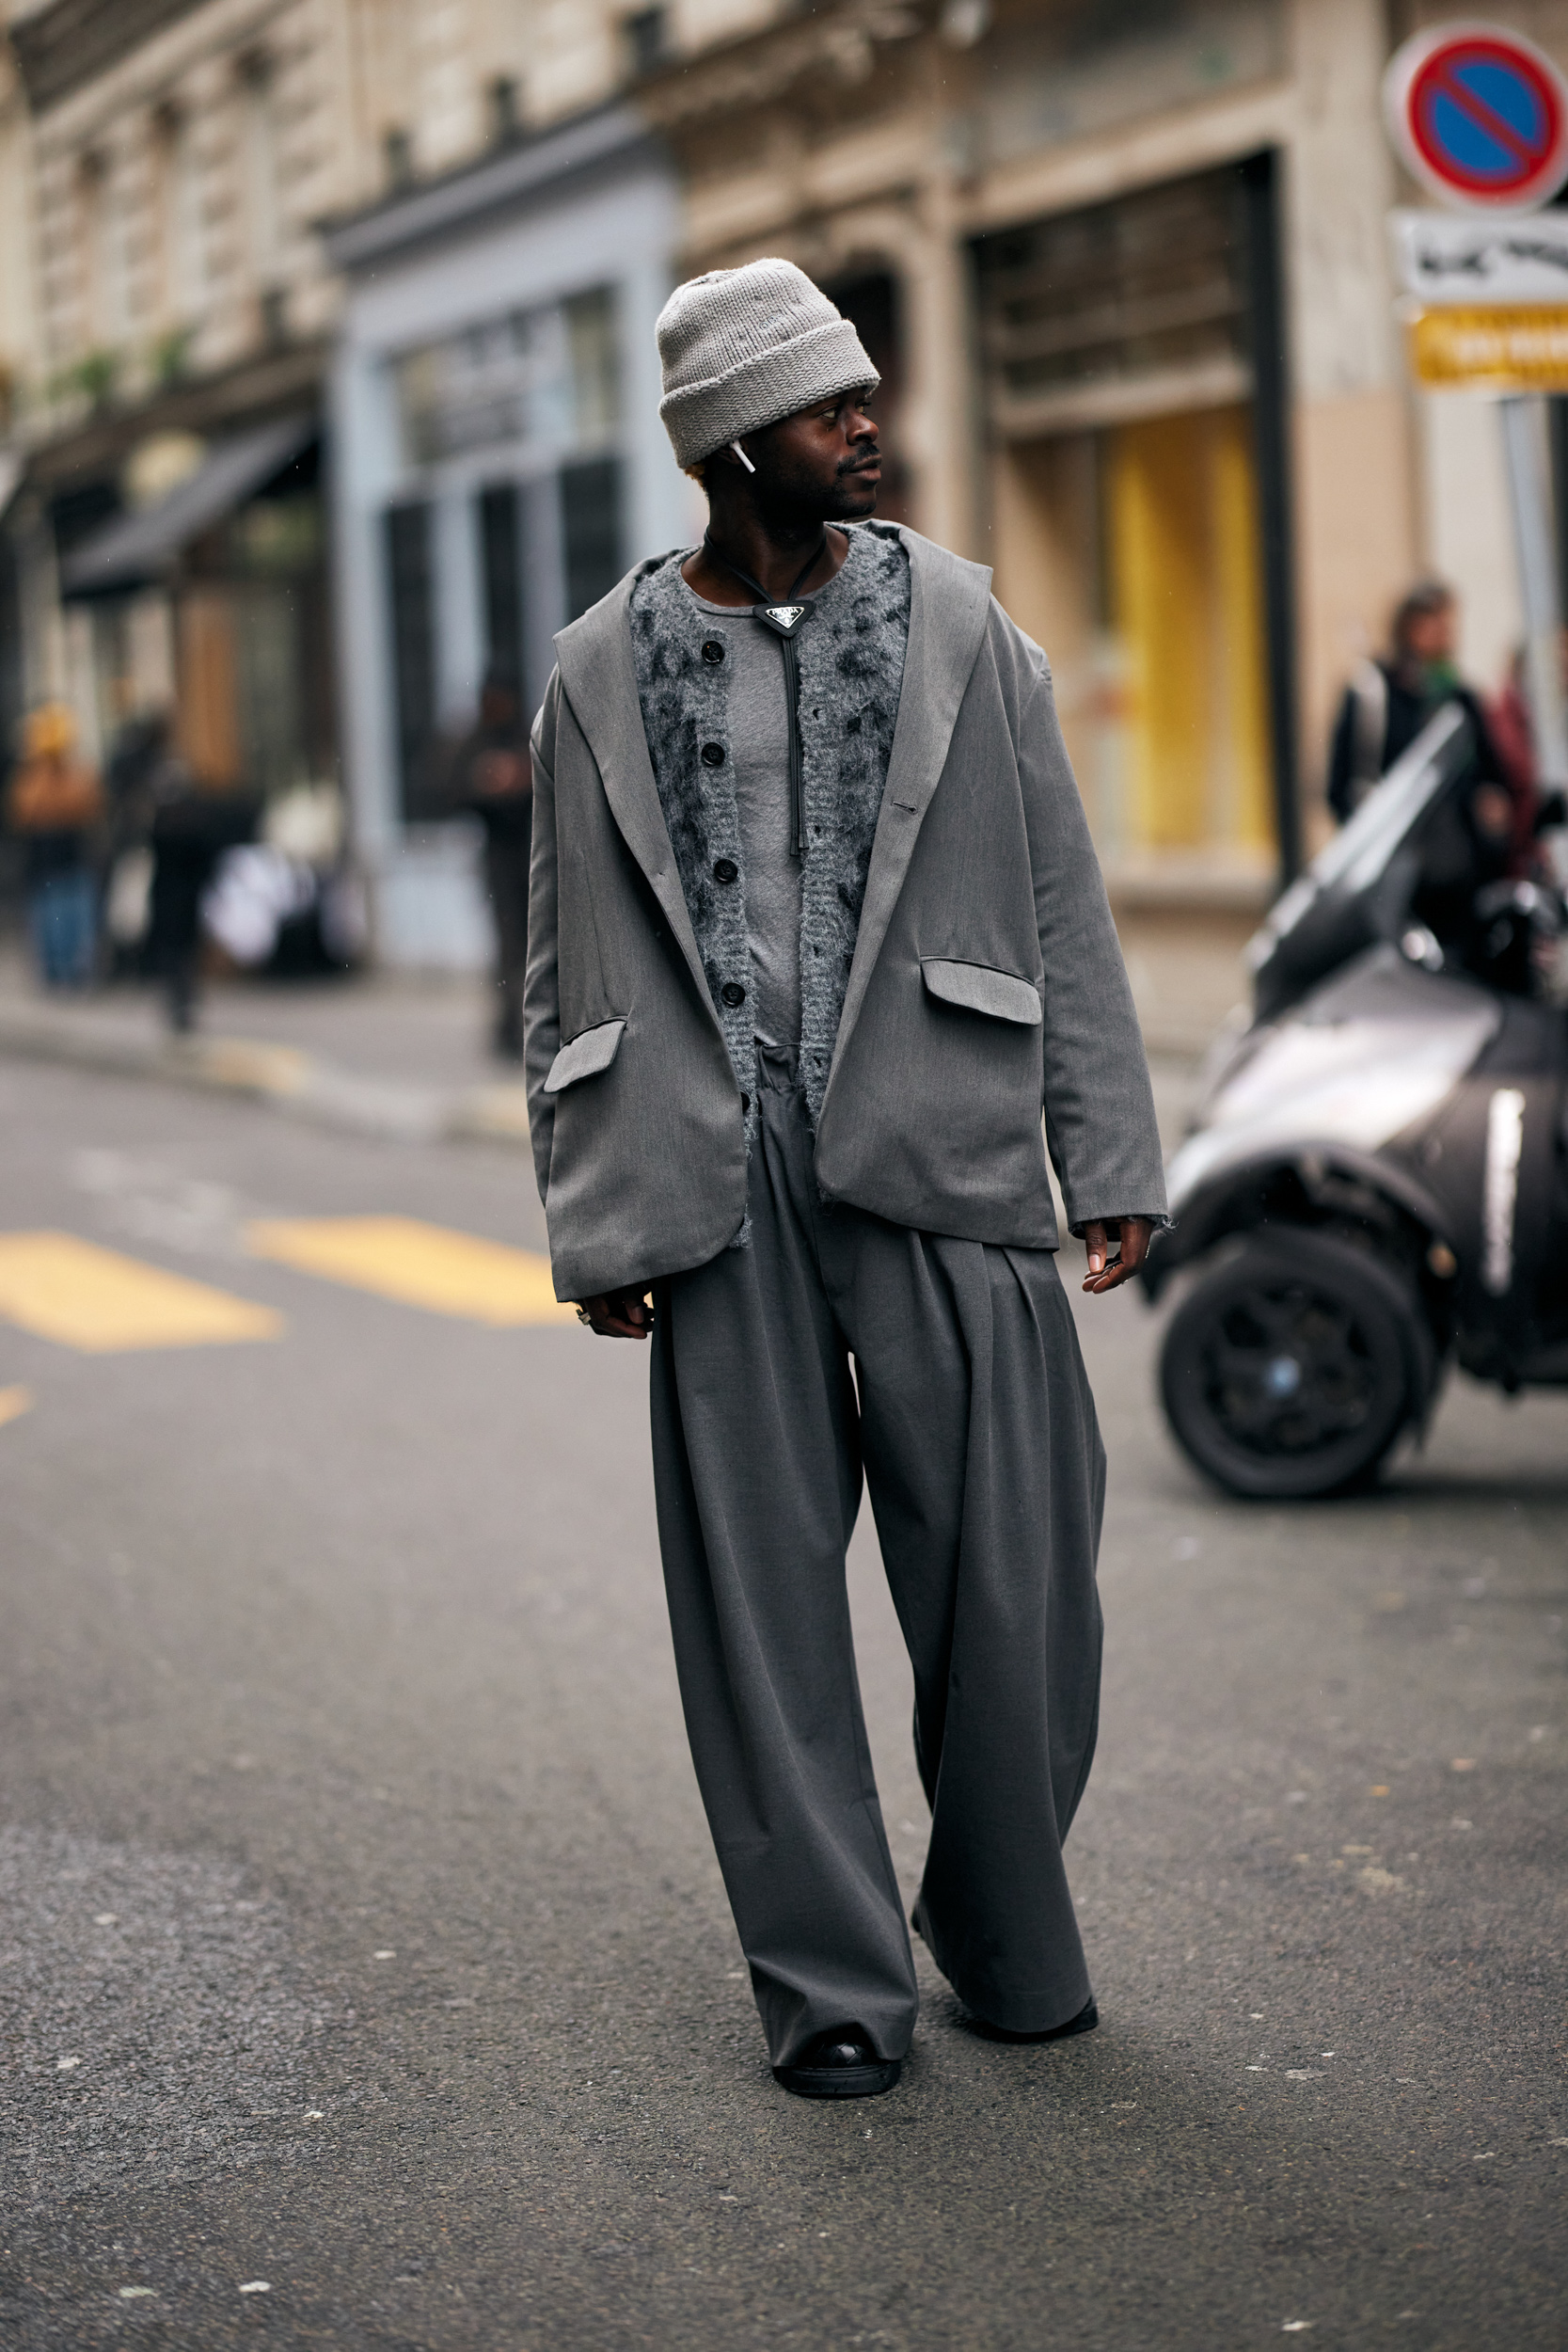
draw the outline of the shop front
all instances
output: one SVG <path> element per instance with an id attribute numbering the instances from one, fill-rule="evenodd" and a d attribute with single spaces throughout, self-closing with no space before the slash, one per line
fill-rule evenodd
<path id="1" fill-rule="evenodd" d="M 659 419 L 655 321 L 670 284 L 676 203 L 667 165 L 637 119 L 614 108 L 514 148 L 325 232 L 348 289 L 335 378 L 341 690 L 356 838 L 372 886 L 377 954 L 391 963 L 469 969 L 487 958 L 490 939 L 469 823 L 456 812 L 450 783 L 453 745 L 473 722 L 484 675 L 499 668 L 516 679 L 531 714 L 548 681 L 554 632 L 601 596 L 637 557 L 677 541 L 689 520 L 691 491 L 673 466 Z"/>
<path id="2" fill-rule="evenodd" d="M 1243 908 L 1295 861 L 1293 723 L 1281 382 L 1267 358 L 1277 346 L 1272 156 L 1268 154 L 982 236 L 974 244 L 980 358 L 994 467 L 992 504 L 998 580 L 1018 618 L 1051 648 L 1063 723 L 1113 889 L 1180 892 L 1183 876 L 1212 897 L 1230 883 Z"/>
<path id="3" fill-rule="evenodd" d="M 200 786 L 271 800 L 300 785 L 331 784 L 337 765 L 320 419 L 313 409 L 300 408 L 208 439 L 188 433 L 149 436 L 134 446 L 120 471 L 120 509 L 65 548 L 57 568 L 66 625 L 89 656 L 79 694 L 107 755 L 121 725 L 166 709 L 176 749 Z"/>

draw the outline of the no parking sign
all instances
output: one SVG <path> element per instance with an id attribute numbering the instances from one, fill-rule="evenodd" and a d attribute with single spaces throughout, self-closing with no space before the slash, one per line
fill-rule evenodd
<path id="1" fill-rule="evenodd" d="M 1428 191 L 1451 207 L 1492 212 L 1527 212 L 1548 200 L 1568 175 L 1568 82 L 1555 63 L 1534 42 L 1506 27 L 1472 21 L 1439 25 L 1403 43 L 1387 68 L 1384 95 L 1390 136 L 1407 167 Z"/>
<path id="2" fill-rule="evenodd" d="M 1534 42 L 1508 27 L 1470 20 L 1433 27 L 1402 44 L 1387 68 L 1383 92 L 1390 138 L 1413 177 L 1450 209 L 1501 220 L 1498 234 L 1456 245 L 1419 215 L 1394 215 L 1395 250 L 1405 282 L 1426 308 L 1404 308 L 1414 376 L 1422 385 L 1499 392 L 1527 632 L 1527 663 L 1538 768 L 1544 783 L 1568 787 L 1568 715 L 1565 711 L 1557 511 L 1544 394 L 1568 394 L 1568 301 L 1550 299 L 1568 261 L 1560 215 L 1509 230 L 1505 216 L 1528 215 L 1548 202 L 1568 176 L 1568 80 Z M 1554 866 L 1568 890 L 1568 828 L 1555 832 Z M 1483 298 L 1471 304 L 1454 298 L 1466 279 Z"/>

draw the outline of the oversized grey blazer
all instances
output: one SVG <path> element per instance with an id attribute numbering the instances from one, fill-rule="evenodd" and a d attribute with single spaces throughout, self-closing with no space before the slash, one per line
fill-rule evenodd
<path id="1" fill-rule="evenodd" d="M 990 596 L 990 572 L 903 530 L 911 570 L 911 614 L 898 715 L 846 999 L 817 1131 L 815 1171 L 824 1195 L 927 1232 L 1030 1248 L 1057 1246 L 1040 1113 L 1073 1230 L 1095 1216 L 1164 1214 L 1162 1159 L 1141 1037 L 1097 860 L 1059 729 L 1046 658 Z M 746 1208 L 747 1163 L 740 1095 L 700 960 L 652 770 L 638 700 L 628 612 L 636 572 L 555 639 L 559 660 L 532 735 L 535 787 L 524 1049 L 532 1144 L 558 1296 L 578 1299 L 704 1263 L 735 1237 Z"/>

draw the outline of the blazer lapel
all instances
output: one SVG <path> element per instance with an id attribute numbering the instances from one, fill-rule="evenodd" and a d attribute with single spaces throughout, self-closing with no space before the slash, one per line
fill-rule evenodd
<path id="1" fill-rule="evenodd" d="M 958 558 L 911 532 L 902 531 L 911 564 L 911 621 L 897 719 L 852 962 L 829 1082 L 830 1086 L 854 1025 L 906 876 L 923 817 L 939 782 L 962 699 L 980 647 L 990 612 L 990 570 Z"/>
<path id="2" fill-rule="evenodd" d="M 718 1024 L 657 793 L 641 717 L 631 643 L 628 609 L 632 588 L 643 566 L 626 578 L 612 595 L 557 635 L 555 641 L 562 690 L 594 755 L 616 823 L 668 920 L 696 982 L 702 1005 Z"/>

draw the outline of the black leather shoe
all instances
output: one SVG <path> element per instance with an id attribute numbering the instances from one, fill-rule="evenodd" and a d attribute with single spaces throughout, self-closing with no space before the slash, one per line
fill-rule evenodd
<path id="1" fill-rule="evenodd" d="M 890 2090 L 900 2079 L 902 2061 L 879 2059 L 861 2027 L 851 2026 L 822 2033 L 810 2044 L 800 2062 L 773 2068 L 775 2078 L 784 2090 L 801 2097 L 847 2098 L 875 2095 Z"/>
<path id="2" fill-rule="evenodd" d="M 1100 2022 L 1096 2001 L 1092 1995 L 1085 2006 L 1073 2018 L 1053 2027 L 1037 2031 L 1018 2031 L 999 2026 L 977 2017 L 974 2021 L 976 2029 L 987 2038 L 1007 2042 L 1033 2043 L 1061 2041 L 1094 2030 Z"/>

